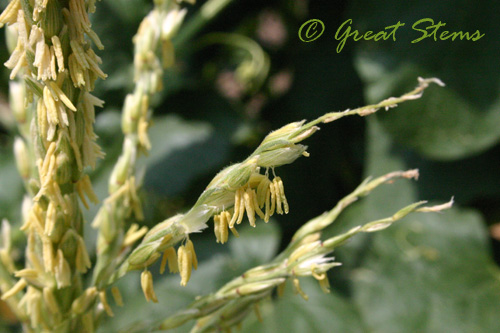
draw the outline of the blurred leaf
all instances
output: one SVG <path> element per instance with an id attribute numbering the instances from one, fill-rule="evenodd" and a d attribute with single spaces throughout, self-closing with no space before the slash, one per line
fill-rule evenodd
<path id="1" fill-rule="evenodd" d="M 241 234 L 239 238 L 233 238 L 229 245 L 230 250 L 235 262 L 239 267 L 238 271 L 242 273 L 248 269 L 270 261 L 274 257 L 278 250 L 280 235 L 275 221 L 272 219 L 267 224 L 259 223 L 255 229 L 245 225 L 241 230 Z M 237 232 L 240 232 L 239 227 Z"/>
<path id="2" fill-rule="evenodd" d="M 434 159 L 446 160 L 462 158 L 485 150 L 497 142 L 500 137 L 500 101 L 498 91 L 499 81 L 497 53 L 500 42 L 492 34 L 500 29 L 500 22 L 493 17 L 500 7 L 498 2 L 489 0 L 478 3 L 467 1 L 414 2 L 410 5 L 396 4 L 391 1 L 358 0 L 352 2 L 347 17 L 353 20 L 352 28 L 364 33 L 369 30 L 378 31 L 399 21 L 406 23 L 397 32 L 397 40 L 354 42 L 351 38 L 346 44 L 350 48 L 356 47 L 358 73 L 368 85 L 367 96 L 371 102 L 387 96 L 393 96 L 413 85 L 412 81 L 417 76 L 436 76 L 448 85 L 446 89 L 432 89 L 425 93 L 423 98 L 416 103 L 402 105 L 396 113 L 382 118 L 384 126 L 397 142 L 417 149 L 421 154 Z M 440 21 L 447 25 L 438 30 L 437 36 L 443 31 L 480 31 L 486 35 L 476 42 L 464 40 L 435 40 L 428 38 L 412 45 L 411 41 L 421 36 L 420 32 L 413 30 L 411 25 L 423 18 L 432 18 L 436 24 Z"/>
<path id="3" fill-rule="evenodd" d="M 445 88 L 438 88 L 434 87 L 425 92 L 422 98 L 414 103 L 406 103 L 399 106 L 397 110 L 388 114 L 383 114 L 379 116 L 385 128 L 392 136 L 396 142 L 415 148 L 421 153 L 431 158 L 439 160 L 448 160 L 466 157 L 485 150 L 498 142 L 500 135 L 500 98 L 490 108 L 482 110 L 462 97 L 451 85 Z M 429 77 L 435 74 L 426 74 L 425 70 L 412 64 L 402 65 L 392 71 L 380 67 L 376 69 L 377 64 L 365 57 L 358 57 L 358 66 L 361 76 L 366 78 L 367 83 L 366 94 L 369 102 L 375 102 L 387 96 L 395 96 L 409 89 L 415 85 L 415 78 L 419 76 Z"/>
<path id="4" fill-rule="evenodd" d="M 495 304 L 500 304 L 500 273 L 488 254 L 487 232 L 478 213 L 455 208 L 440 214 L 424 214 L 414 215 L 384 231 L 365 238 L 363 243 L 348 244 L 337 251 L 341 262 L 347 261 L 352 281 L 351 290 L 354 302 L 359 310 L 368 331 L 379 332 L 423 331 L 433 332 L 438 331 L 468 332 L 475 331 L 494 331 L 500 324 Z M 393 214 L 395 206 L 401 206 L 415 200 L 414 184 L 407 181 L 398 181 L 394 184 L 378 189 L 361 203 L 365 217 L 376 218 Z M 376 175 L 395 169 L 407 169 L 386 134 L 374 118 L 369 120 L 370 135 L 369 164 L 368 173 Z"/>
<path id="5" fill-rule="evenodd" d="M 0 218 L 7 218 L 11 223 L 20 225 L 22 221 L 20 221 L 20 209 L 23 196 L 25 192 L 21 178 L 18 173 L 15 160 L 12 151 L 12 146 L 8 145 L 7 147 L 0 147 L 0 192 Z"/>
<path id="6" fill-rule="evenodd" d="M 150 137 L 152 148 L 149 156 L 141 161 L 140 165 L 146 165 L 144 185 L 147 190 L 163 195 L 178 195 L 189 187 L 193 178 L 219 165 L 224 156 L 227 145 L 217 146 L 213 141 L 216 135 L 213 129 L 209 124 L 204 122 L 186 121 L 175 115 L 169 115 L 156 118 L 150 131 Z"/>

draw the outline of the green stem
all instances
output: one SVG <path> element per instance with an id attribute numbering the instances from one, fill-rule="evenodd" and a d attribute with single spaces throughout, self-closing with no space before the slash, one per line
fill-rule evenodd
<path id="1" fill-rule="evenodd" d="M 177 35 L 173 40 L 174 48 L 181 48 L 197 33 L 208 23 L 232 2 L 234 0 L 209 0 L 203 4 L 199 11 L 184 25 Z"/>

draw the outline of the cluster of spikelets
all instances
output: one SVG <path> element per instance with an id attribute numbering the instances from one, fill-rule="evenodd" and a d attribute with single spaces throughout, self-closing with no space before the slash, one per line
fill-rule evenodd
<path id="1" fill-rule="evenodd" d="M 168 263 L 171 272 L 179 272 L 181 277 L 181 285 L 186 285 L 191 274 L 191 268 L 195 267 L 196 257 L 192 243 L 189 239 L 189 234 L 204 229 L 208 220 L 213 217 L 215 235 L 218 243 L 227 243 L 229 230 L 237 237 L 236 225 L 240 224 L 246 216 L 251 226 L 255 227 L 257 216 L 267 223 L 273 214 L 288 214 L 289 208 L 282 179 L 274 174 L 274 168 L 291 163 L 301 156 L 308 156 L 307 147 L 297 143 L 313 134 L 318 128 L 302 121 L 287 125 L 269 134 L 255 151 L 245 161 L 231 165 L 219 172 L 209 184 L 196 203 L 186 214 L 179 214 L 157 225 L 146 234 L 141 243 L 130 255 L 114 278 L 118 278 L 128 270 L 145 270 L 163 255 L 162 268 Z M 143 279 L 143 289 L 147 299 L 152 300 L 150 277 Z M 182 241 L 186 241 L 186 247 L 180 246 L 176 253 L 174 246 Z M 270 168 L 274 176 L 271 181 L 269 177 Z M 178 261 L 178 268 L 172 264 Z M 267 171 L 261 173 L 262 168 Z M 185 250 L 188 254 L 186 259 Z"/>
<path id="2" fill-rule="evenodd" d="M 236 190 L 234 201 L 234 209 L 229 211 L 225 210 L 219 214 L 214 216 L 214 232 L 218 242 L 224 244 L 228 239 L 228 227 L 235 236 L 239 236 L 235 228 L 235 224 L 240 224 L 244 218 L 245 212 L 252 227 L 256 226 L 255 214 L 256 214 L 267 223 L 269 219 L 275 212 L 282 215 L 283 213 L 288 214 L 289 208 L 287 200 L 285 195 L 283 183 L 280 177 L 275 177 L 271 182 L 267 175 L 262 175 L 258 171 L 251 176 L 247 185 Z"/>
<path id="3" fill-rule="evenodd" d="M 97 202 L 88 176 L 84 172 L 85 167 L 95 168 L 97 159 L 105 156 L 96 142 L 97 137 L 93 129 L 96 106 L 102 107 L 103 102 L 91 94 L 96 79 L 107 77 L 99 67 L 101 60 L 92 50 L 90 40 L 101 50 L 103 45 L 92 29 L 88 14 L 95 11 L 95 1 L 71 0 L 65 2 L 46 0 L 26 1 L 12 0 L 0 16 L 0 23 L 9 25 L 8 31 L 16 35 L 17 41 L 9 59 L 5 64 L 11 71 L 11 79 L 19 78 L 26 88 L 18 90 L 27 121 L 31 121 L 31 137 L 16 138 L 15 156 L 31 197 L 26 197 L 23 204 L 23 229 L 27 234 L 28 244 L 26 253 L 27 263 L 25 268 L 13 273 L 19 280 L 13 288 L 2 295 L 2 299 L 7 299 L 27 288 L 18 305 L 30 319 L 32 328 L 46 329 L 60 325 L 69 325 L 67 309 L 63 310 L 55 295 L 70 287 L 81 296 L 75 299 L 69 310 L 75 314 L 84 312 L 79 299 L 93 292 L 83 292 L 79 276 L 89 270 L 91 263 L 82 236 L 84 223 L 78 200 L 88 207 L 87 197 L 91 202 Z M 28 111 L 30 104 L 34 105 L 33 112 Z M 89 316 L 85 321 L 89 324 Z"/>

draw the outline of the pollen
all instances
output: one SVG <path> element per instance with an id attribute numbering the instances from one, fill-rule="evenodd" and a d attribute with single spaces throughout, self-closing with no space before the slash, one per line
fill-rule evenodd
<path id="1" fill-rule="evenodd" d="M 164 274 L 165 268 L 168 262 L 169 272 L 172 273 L 178 273 L 179 271 L 177 255 L 175 250 L 173 247 L 169 247 L 164 251 L 160 268 L 160 274 Z"/>
<path id="2" fill-rule="evenodd" d="M 113 317 L 114 315 L 110 306 L 109 305 L 108 300 L 107 302 L 106 292 L 107 291 L 103 290 L 99 292 L 99 298 L 102 305 L 108 316 Z"/>
<path id="3" fill-rule="evenodd" d="M 153 286 L 153 280 L 151 272 L 147 270 L 144 270 L 141 274 L 141 286 L 144 294 L 147 301 L 152 301 L 157 304 L 158 300 L 154 291 Z"/>
<path id="4" fill-rule="evenodd" d="M 191 274 L 192 268 L 197 269 L 198 264 L 193 244 L 189 239 L 185 245 L 180 246 L 178 250 L 178 266 L 180 271 L 181 279 L 181 285 L 186 286 L 190 278 Z"/>

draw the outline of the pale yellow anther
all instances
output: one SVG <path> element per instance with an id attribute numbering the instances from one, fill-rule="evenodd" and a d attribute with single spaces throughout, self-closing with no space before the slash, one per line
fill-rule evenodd
<path id="1" fill-rule="evenodd" d="M 122 247 L 127 247 L 131 245 L 141 238 L 147 233 L 148 229 L 145 225 L 140 230 L 138 224 L 133 223 L 127 232 L 124 239 Z"/>
<path id="2" fill-rule="evenodd" d="M 50 78 L 53 80 L 56 80 L 57 78 L 56 65 L 56 59 L 55 52 L 53 47 L 49 47 L 50 66 L 50 71 L 49 69 L 50 74 Z"/>
<path id="3" fill-rule="evenodd" d="M 59 100 L 65 104 L 69 109 L 76 112 L 77 110 L 73 103 L 70 100 L 57 84 L 56 82 L 52 81 L 48 81 L 47 83 L 50 88 L 54 93 L 55 95 L 53 96 L 55 100 Z"/>
<path id="4" fill-rule="evenodd" d="M 262 219 L 266 218 L 265 217 L 265 215 L 262 211 L 259 206 L 256 192 L 252 189 L 251 192 L 252 199 L 253 205 L 253 207 L 258 216 Z"/>
<path id="5" fill-rule="evenodd" d="M 268 222 L 271 215 L 271 209 L 270 204 L 271 196 L 270 187 L 268 187 L 266 191 L 265 200 L 265 215 L 264 220 L 266 223 Z"/>
<path id="6" fill-rule="evenodd" d="M 282 197 L 278 183 L 278 182 L 277 178 L 274 178 L 271 186 L 274 188 L 275 197 L 276 203 L 276 212 L 281 215 L 283 214 L 282 205 Z"/>
<path id="7" fill-rule="evenodd" d="M 225 211 L 220 214 L 221 218 L 220 219 L 220 229 L 221 243 L 223 244 L 227 242 L 228 238 L 228 227 L 230 220 L 230 213 L 226 211 Z"/>
<path id="8" fill-rule="evenodd" d="M 277 294 L 279 298 L 283 297 L 285 291 L 286 285 L 286 279 L 285 282 L 282 283 L 277 286 Z"/>
<path id="9" fill-rule="evenodd" d="M 106 79 L 107 77 L 107 75 L 100 69 L 96 59 L 94 58 L 95 54 L 87 52 L 85 53 L 85 57 L 90 66 L 90 69 L 96 73 L 96 75 L 102 79 Z"/>
<path id="10" fill-rule="evenodd" d="M 72 40 L 71 39 L 70 44 L 70 45 L 76 60 L 82 69 L 89 69 L 90 67 L 89 63 L 88 63 L 81 45 L 78 41 Z"/>
<path id="11" fill-rule="evenodd" d="M 241 193 L 239 189 L 235 191 L 235 193 L 234 212 L 232 218 L 229 223 L 229 227 L 232 228 L 235 224 L 237 220 L 240 213 L 240 199 Z"/>
<path id="12" fill-rule="evenodd" d="M 15 285 L 1 296 L 1 300 L 5 300 L 4 301 L 20 292 L 21 291 L 25 288 L 27 284 L 25 280 L 24 279 L 20 279 Z"/>
<path id="13" fill-rule="evenodd" d="M 168 247 L 164 252 L 164 257 L 167 260 L 170 274 L 171 273 L 177 273 L 179 272 L 178 261 L 177 255 L 175 249 L 172 247 Z"/>
<path id="14" fill-rule="evenodd" d="M 276 190 L 273 183 L 272 182 L 269 186 L 269 188 L 271 195 L 270 202 L 271 200 L 271 206 L 269 212 L 269 216 L 271 216 L 274 214 L 276 206 Z"/>
<path id="15" fill-rule="evenodd" d="M 298 278 L 294 278 L 293 280 L 294 290 L 295 293 L 300 295 L 303 299 L 307 301 L 308 299 L 308 295 L 304 293 L 300 286 L 300 282 Z"/>
<path id="16" fill-rule="evenodd" d="M 72 306 L 72 312 L 76 314 L 81 314 L 85 313 L 88 309 L 94 302 L 98 292 L 96 287 L 90 287 L 85 290 L 78 298 L 73 301 Z"/>
<path id="17" fill-rule="evenodd" d="M 325 273 L 325 277 L 322 279 L 318 280 L 319 282 L 320 287 L 324 293 L 330 293 L 330 284 L 328 278 Z"/>
<path id="18" fill-rule="evenodd" d="M 255 221 L 255 211 L 253 207 L 253 199 L 249 188 L 247 188 L 247 189 L 244 193 L 244 199 L 245 207 L 248 219 L 251 226 L 254 227 L 256 226 Z"/>
<path id="19" fill-rule="evenodd" d="M 181 280 L 180 284 L 182 285 L 180 286 L 186 286 L 188 281 L 189 281 L 191 274 L 192 263 L 192 259 L 185 246 L 183 245 L 178 248 L 177 257 L 178 255 L 178 265 L 180 272 Z"/>
<path id="20" fill-rule="evenodd" d="M 279 191 L 281 197 L 281 201 L 283 205 L 283 207 L 285 214 L 288 214 L 289 212 L 289 206 L 285 195 L 284 186 L 282 181 L 281 178 L 277 177 L 277 183 Z"/>
<path id="21" fill-rule="evenodd" d="M 215 215 L 214 218 L 214 235 L 215 233 L 217 243 L 221 242 L 220 230 L 221 226 L 221 216 L 219 215 Z"/>
<path id="22" fill-rule="evenodd" d="M 111 293 L 113 297 L 116 304 L 121 307 L 124 305 L 123 300 L 123 299 L 119 290 L 118 287 L 114 286 L 111 289 Z"/>
<path id="23" fill-rule="evenodd" d="M 37 270 L 32 268 L 25 268 L 21 270 L 15 272 L 14 276 L 20 278 L 25 278 L 23 277 L 30 278 L 34 278 L 38 277 L 39 274 Z"/>
<path id="24" fill-rule="evenodd" d="M 47 138 L 47 133 L 49 126 L 47 118 L 47 114 L 45 106 L 42 100 L 43 99 L 39 99 L 37 103 L 37 122 L 40 136 L 45 139 Z"/>
<path id="25" fill-rule="evenodd" d="M 157 304 L 158 300 L 154 291 L 153 286 L 153 280 L 151 272 L 147 270 L 146 270 L 141 273 L 141 286 L 144 294 L 147 301 L 152 301 Z"/>
<path id="26" fill-rule="evenodd" d="M 57 36 L 52 36 L 51 39 L 54 49 L 54 53 L 57 61 L 58 71 L 60 72 L 64 71 L 65 67 L 64 66 L 64 57 L 62 48 L 60 40 Z"/>
<path id="27" fill-rule="evenodd" d="M 0 16 L 0 27 L 3 27 L 4 24 L 8 24 L 10 25 L 16 23 L 18 11 L 21 9 L 21 5 L 20 0 L 12 0 L 7 6 Z"/>
<path id="28" fill-rule="evenodd" d="M 259 176 L 262 176 L 261 180 L 258 184 L 257 189 L 257 198 L 259 207 L 263 207 L 266 201 L 266 199 L 268 194 L 269 184 L 271 183 L 267 176 L 261 175 Z"/>
<path id="29" fill-rule="evenodd" d="M 114 315 L 111 308 L 108 303 L 105 290 L 103 290 L 99 292 L 99 298 L 102 305 L 108 316 L 113 317 Z"/>
<path id="30" fill-rule="evenodd" d="M 43 94 L 43 102 L 47 111 L 47 117 L 49 124 L 57 124 L 59 123 L 59 119 L 58 114 L 56 103 L 48 87 L 44 85 Z"/>
<path id="31" fill-rule="evenodd" d="M 188 240 L 186 243 L 186 249 L 190 255 L 191 257 L 192 265 L 195 270 L 198 268 L 198 262 L 194 247 L 194 246 L 191 240 Z"/>
<path id="32" fill-rule="evenodd" d="M 245 213 L 245 202 L 244 193 L 245 193 L 243 189 L 239 189 L 238 191 L 240 192 L 239 199 L 239 206 L 238 217 L 236 221 L 236 224 L 240 224 L 242 221 L 244 217 Z M 235 209 L 235 213 L 236 215 L 236 211 Z"/>
<path id="33" fill-rule="evenodd" d="M 229 228 L 229 229 L 235 237 L 239 237 L 239 233 L 237 232 L 236 228 L 232 227 L 234 228 Z"/>
<path id="34" fill-rule="evenodd" d="M 77 246 L 76 257 L 75 262 L 76 268 L 79 272 L 84 273 L 91 267 L 91 263 L 85 244 L 83 240 L 79 235 L 77 238 Z"/>

